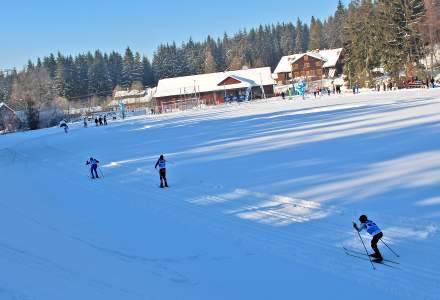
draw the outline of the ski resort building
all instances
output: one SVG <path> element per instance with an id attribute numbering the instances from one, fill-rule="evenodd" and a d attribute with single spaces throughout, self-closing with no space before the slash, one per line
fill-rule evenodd
<path id="1" fill-rule="evenodd" d="M 278 84 L 289 84 L 293 80 L 297 78 L 307 78 L 307 80 L 313 81 L 323 79 L 331 79 L 340 76 L 343 72 L 343 52 L 341 47 L 337 49 L 321 50 L 315 50 L 300 54 L 296 54 L 282 57 L 274 72 Z"/>
<path id="2" fill-rule="evenodd" d="M 122 102 L 128 110 L 133 109 L 144 108 L 149 106 L 156 89 L 148 88 L 144 90 L 118 91 L 114 92 L 113 100 L 108 104 L 112 108 L 118 108 Z"/>
<path id="3" fill-rule="evenodd" d="M 156 92 L 154 96 L 155 102 L 154 109 L 158 112 L 163 112 L 176 109 L 183 110 L 202 105 L 215 105 L 232 101 L 243 101 L 268 97 L 272 97 L 274 92 L 274 87 L 275 81 L 272 77 L 270 67 L 259 68 L 197 75 L 173 78 L 163 79 L 159 81 Z"/>
<path id="4" fill-rule="evenodd" d="M 7 105 L 4 102 L 0 103 L 0 132 L 8 132 L 17 130 L 20 127 L 21 123 L 20 119 L 17 116 L 15 111 Z"/>

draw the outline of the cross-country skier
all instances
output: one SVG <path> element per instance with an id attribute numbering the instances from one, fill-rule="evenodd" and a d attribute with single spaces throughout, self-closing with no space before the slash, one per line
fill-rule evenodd
<path id="1" fill-rule="evenodd" d="M 163 155 L 160 155 L 160 156 L 155 165 L 155 169 L 157 170 L 158 165 L 159 167 L 160 182 L 160 186 L 161 188 L 165 187 L 163 186 L 168 187 L 166 176 L 166 160 L 165 160 Z"/>
<path id="2" fill-rule="evenodd" d="M 92 157 L 90 157 L 90 158 L 86 163 L 86 165 L 91 165 L 90 170 L 92 177 L 92 179 L 99 178 L 97 171 L 98 166 L 99 162 L 98 160 Z"/>
<path id="3" fill-rule="evenodd" d="M 68 130 L 68 126 L 66 121 L 64 120 L 61 121 L 59 126 L 62 128 L 64 128 L 65 133 L 67 134 Z"/>
<path id="4" fill-rule="evenodd" d="M 369 255 L 372 257 L 377 261 L 381 261 L 384 259 L 383 258 L 378 248 L 377 244 L 379 240 L 383 237 L 383 234 L 381 230 L 373 221 L 369 220 L 368 219 L 366 215 L 362 215 L 359 217 L 359 221 L 361 222 L 359 226 L 355 223 L 353 221 L 353 227 L 359 232 L 363 230 L 364 229 L 366 229 L 369 234 L 373 237 L 371 241 L 371 247 L 374 251 L 374 254 Z"/>

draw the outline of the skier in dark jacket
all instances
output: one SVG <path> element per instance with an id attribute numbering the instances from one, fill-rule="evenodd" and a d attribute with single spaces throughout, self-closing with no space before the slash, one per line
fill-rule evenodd
<path id="1" fill-rule="evenodd" d="M 375 258 L 376 261 L 380 261 L 384 260 L 378 248 L 377 244 L 379 240 L 383 237 L 383 234 L 381 230 L 373 221 L 369 220 L 368 219 L 366 215 L 362 215 L 359 217 L 359 221 L 361 222 L 359 226 L 355 223 L 353 221 L 353 228 L 359 232 L 363 230 L 364 229 L 366 229 L 369 234 L 373 237 L 371 241 L 371 247 L 374 251 L 374 254 L 369 255 L 374 258 Z"/>
<path id="2" fill-rule="evenodd" d="M 166 160 L 165 160 L 163 155 L 160 155 L 159 159 L 158 160 L 155 165 L 155 167 L 156 171 L 158 166 L 159 168 L 160 182 L 160 186 L 161 188 L 165 187 L 163 186 L 168 187 L 166 176 Z"/>
<path id="3" fill-rule="evenodd" d="M 90 170 L 92 177 L 92 179 L 99 178 L 97 171 L 98 166 L 99 162 L 98 160 L 92 157 L 90 157 L 90 158 L 86 163 L 86 165 L 91 165 Z"/>
<path id="4" fill-rule="evenodd" d="M 63 128 L 66 134 L 68 133 L 68 130 L 69 128 L 66 121 L 64 120 L 63 119 L 60 123 L 60 127 Z"/>

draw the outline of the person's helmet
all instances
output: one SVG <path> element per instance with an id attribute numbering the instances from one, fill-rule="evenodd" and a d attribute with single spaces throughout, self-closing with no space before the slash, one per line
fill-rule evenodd
<path id="1" fill-rule="evenodd" d="M 366 222 L 368 219 L 366 215 L 362 215 L 359 217 L 359 221 L 362 223 Z"/>
<path id="2" fill-rule="evenodd" d="M 160 156 L 160 159 L 164 159 L 164 155 L 162 153 Z"/>
<path id="3" fill-rule="evenodd" d="M 93 160 L 93 157 L 90 157 L 90 161 Z"/>

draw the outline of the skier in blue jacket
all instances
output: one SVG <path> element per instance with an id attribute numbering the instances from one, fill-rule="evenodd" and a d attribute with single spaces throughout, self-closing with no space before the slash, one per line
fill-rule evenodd
<path id="1" fill-rule="evenodd" d="M 383 237 L 383 234 L 381 230 L 373 221 L 369 220 L 367 216 L 362 214 L 359 218 L 360 223 L 359 227 L 356 223 L 353 222 L 353 227 L 359 232 L 363 230 L 364 228 L 373 237 L 371 241 L 371 247 L 374 251 L 374 254 L 369 255 L 372 257 L 376 259 L 375 260 L 379 261 L 383 260 L 383 258 L 378 248 L 377 244 L 379 240 Z"/>
<path id="2" fill-rule="evenodd" d="M 92 157 L 90 157 L 90 158 L 86 163 L 86 165 L 91 165 L 90 170 L 92 177 L 92 179 L 99 178 L 97 171 L 98 166 L 99 162 L 98 160 Z"/>
<path id="3" fill-rule="evenodd" d="M 160 155 L 159 159 L 158 160 L 155 165 L 156 170 L 159 165 L 160 184 L 161 189 L 162 188 L 165 187 L 163 186 L 168 187 L 166 176 L 166 160 L 165 160 L 163 155 Z"/>

